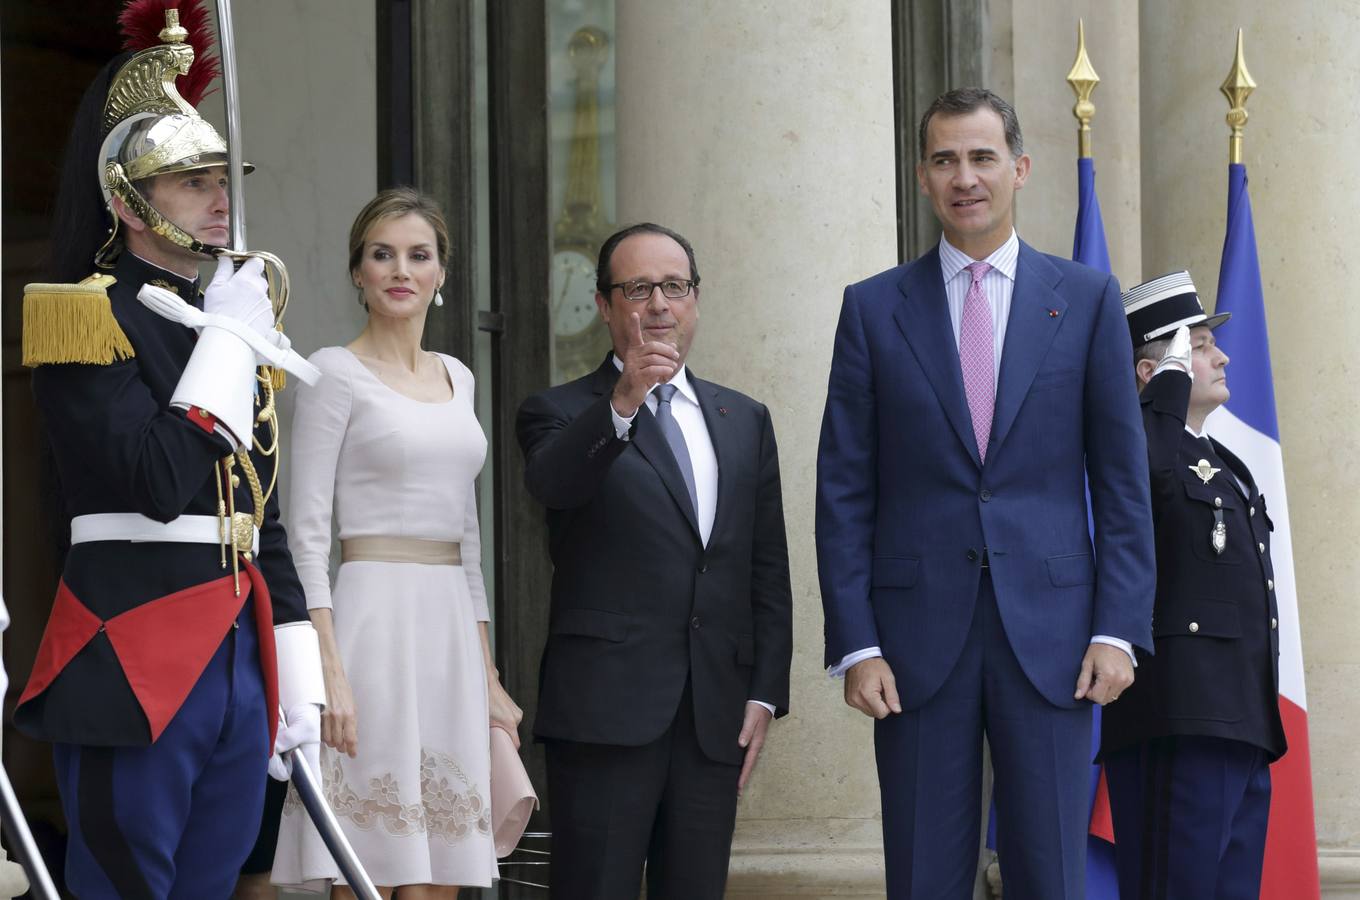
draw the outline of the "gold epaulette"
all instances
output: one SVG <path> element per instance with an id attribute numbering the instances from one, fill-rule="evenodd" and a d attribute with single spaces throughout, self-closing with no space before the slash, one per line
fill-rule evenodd
<path id="1" fill-rule="evenodd" d="M 56 284 L 34 283 L 26 285 L 24 295 L 22 339 L 23 365 L 31 367 L 54 363 L 79 363 L 105 365 L 135 356 L 134 349 L 113 314 L 107 288 L 116 282 L 112 276 L 95 274 L 77 284 Z"/>

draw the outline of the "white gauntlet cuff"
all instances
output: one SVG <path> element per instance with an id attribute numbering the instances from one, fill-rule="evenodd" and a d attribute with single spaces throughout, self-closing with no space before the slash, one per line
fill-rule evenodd
<path id="1" fill-rule="evenodd" d="M 211 413 L 227 429 L 238 444 L 250 442 L 253 436 L 255 383 L 255 351 L 235 334 L 220 328 L 208 327 L 203 329 L 171 399 L 171 405 L 181 409 L 197 407 Z"/>
<path id="2" fill-rule="evenodd" d="M 300 704 L 310 703 L 325 708 L 325 688 L 318 637 L 310 622 L 296 622 L 277 626 L 274 630 L 278 670 L 280 706 L 285 710 L 292 710 Z"/>

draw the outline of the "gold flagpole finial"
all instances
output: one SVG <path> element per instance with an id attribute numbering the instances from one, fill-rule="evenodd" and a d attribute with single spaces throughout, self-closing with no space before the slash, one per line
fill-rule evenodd
<path id="1" fill-rule="evenodd" d="M 1084 22 L 1079 19 L 1077 56 L 1066 78 L 1078 98 L 1072 112 L 1079 122 L 1079 158 L 1088 158 L 1092 156 L 1090 123 L 1096 109 L 1090 98 L 1100 80 L 1091 63 L 1086 48 L 1084 34 Z"/>
<path id="2" fill-rule="evenodd" d="M 1245 65 L 1243 47 L 1243 31 L 1240 27 L 1237 34 L 1236 52 L 1231 71 L 1220 87 L 1220 91 L 1224 94 L 1231 107 L 1225 119 L 1231 130 L 1229 146 L 1229 164 L 1240 164 L 1242 160 L 1242 142 L 1243 130 L 1248 120 L 1248 114 L 1245 108 L 1245 103 L 1256 86 Z"/>

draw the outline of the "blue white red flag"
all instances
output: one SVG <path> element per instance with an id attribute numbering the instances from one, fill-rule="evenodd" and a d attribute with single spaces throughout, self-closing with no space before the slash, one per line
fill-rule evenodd
<path id="1" fill-rule="evenodd" d="M 1091 823 L 1087 849 L 1086 900 L 1119 900 L 1119 895 L 1109 806 L 1101 766 L 1093 765 L 1090 772 Z M 1111 269 L 1099 202 L 1096 192 L 1093 159 L 1078 158 L 1078 207 L 1074 237 L 1073 260 L 1110 274 Z M 1092 705 L 1091 759 L 1097 755 L 1100 743 L 1101 707 Z M 990 814 L 987 845 L 995 849 L 997 820 L 994 799 Z"/>
<path id="2" fill-rule="evenodd" d="M 1215 331 L 1216 343 L 1229 357 L 1230 400 L 1206 420 L 1206 430 L 1241 459 L 1250 469 L 1266 502 L 1274 528 L 1271 549 L 1279 623 L 1279 705 L 1289 747 L 1285 756 L 1272 766 L 1272 796 L 1261 895 L 1262 900 L 1293 900 L 1320 896 L 1302 653 L 1288 506 L 1274 396 L 1265 307 L 1245 165 L 1230 164 L 1226 231 L 1215 312 L 1232 312 L 1232 318 Z"/>
<path id="3" fill-rule="evenodd" d="M 1090 777 L 1091 805 L 1091 828 L 1088 834 L 1086 896 L 1089 900 L 1119 900 L 1117 876 L 1107 794 L 1105 790 L 1101 766 L 1093 764 Z M 1095 184 L 1094 161 L 1090 158 L 1078 158 L 1078 207 L 1074 237 L 1073 260 L 1110 274 L 1111 269 L 1100 207 Z M 1093 704 L 1093 719 L 1091 757 L 1095 757 L 1099 750 L 1101 725 L 1101 707 Z"/>

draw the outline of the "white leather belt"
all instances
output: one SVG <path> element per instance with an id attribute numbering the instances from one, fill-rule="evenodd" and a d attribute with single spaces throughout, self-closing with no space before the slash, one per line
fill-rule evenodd
<path id="1" fill-rule="evenodd" d="M 222 523 L 218 517 L 206 515 L 183 515 L 164 523 L 136 513 L 106 513 L 76 516 L 71 522 L 71 545 L 87 542 L 113 541 L 220 544 L 223 542 Z M 259 530 L 252 528 L 252 554 L 258 554 L 259 542 Z M 226 540 L 230 544 L 230 531 Z"/>

